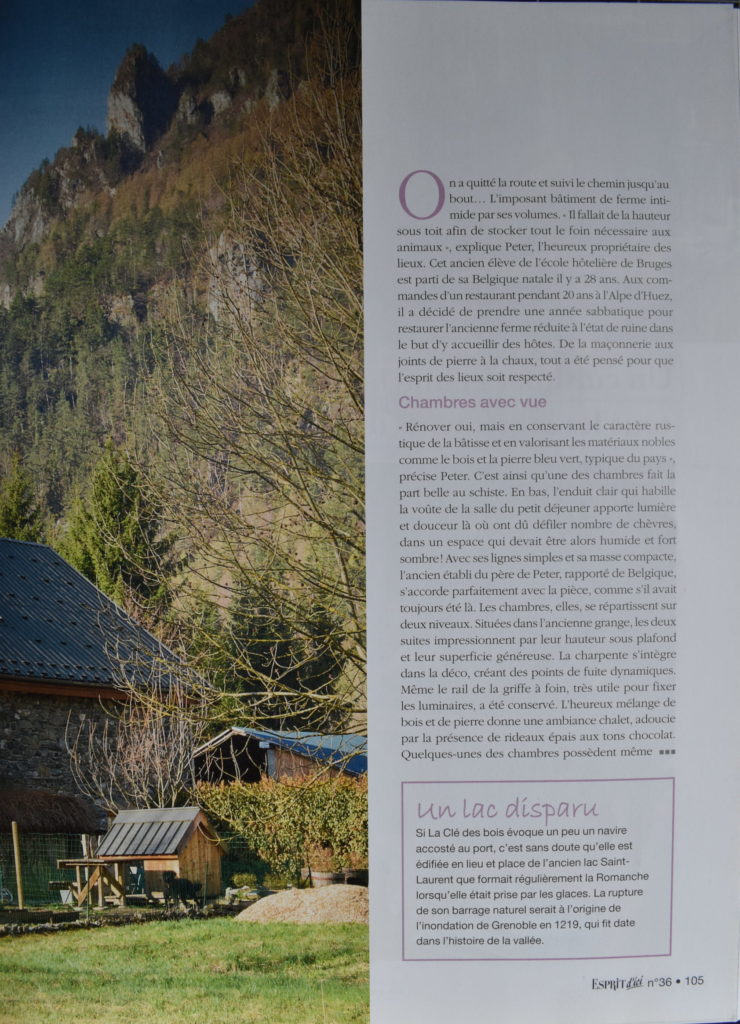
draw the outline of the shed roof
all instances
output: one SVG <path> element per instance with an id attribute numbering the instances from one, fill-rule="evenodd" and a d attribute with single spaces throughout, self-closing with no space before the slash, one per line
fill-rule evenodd
<path id="1" fill-rule="evenodd" d="M 226 730 L 198 748 L 194 753 L 197 756 L 214 750 L 222 744 L 237 737 L 256 740 L 264 747 L 273 747 L 291 752 L 327 765 L 334 765 L 351 774 L 360 775 L 367 772 L 367 737 L 355 734 L 323 734 L 307 731 L 262 730 L 237 726 Z"/>
<path id="2" fill-rule="evenodd" d="M 175 657 L 145 629 L 139 625 L 51 548 L 45 545 L 0 538 L 0 676 L 17 680 L 56 681 L 81 685 L 116 686 L 122 662 L 139 663 L 143 652 L 148 660 L 161 655 L 171 662 Z"/>
<path id="3" fill-rule="evenodd" d="M 105 829 L 105 815 L 100 809 L 80 797 L 55 793 L 42 789 L 28 789 L 19 784 L 0 784 L 0 833 L 10 831 L 12 821 L 16 822 L 22 832 L 50 834 L 63 833 L 102 833 Z"/>
<path id="4" fill-rule="evenodd" d="M 118 813 L 97 851 L 98 857 L 114 857 L 175 856 L 179 854 L 202 812 L 200 807 L 190 807 L 122 810 Z"/>

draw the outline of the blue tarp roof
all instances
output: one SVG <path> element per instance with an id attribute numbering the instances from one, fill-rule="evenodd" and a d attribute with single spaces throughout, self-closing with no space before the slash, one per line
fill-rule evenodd
<path id="1" fill-rule="evenodd" d="M 208 749 L 212 749 L 228 739 L 237 736 L 256 739 L 261 744 L 272 746 L 310 758 L 325 764 L 337 764 L 350 774 L 359 775 L 367 772 L 367 740 L 365 736 L 354 734 L 324 734 L 308 731 L 295 731 L 263 730 L 238 726 L 227 730 L 197 750 L 196 755 Z"/>

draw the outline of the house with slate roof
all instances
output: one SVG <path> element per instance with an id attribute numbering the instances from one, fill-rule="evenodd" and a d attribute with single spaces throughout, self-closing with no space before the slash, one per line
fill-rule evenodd
<path id="1" fill-rule="evenodd" d="M 138 665 L 143 679 L 147 660 L 172 655 L 149 633 L 47 545 L 0 538 L 0 790 L 22 786 L 32 790 L 78 796 L 64 739 L 68 723 L 74 729 L 87 719 L 105 719 L 105 703 L 119 697 L 122 665 Z"/>
<path id="2" fill-rule="evenodd" d="M 344 774 L 359 776 L 367 773 L 367 738 L 354 734 L 334 735 L 303 731 L 263 730 L 245 727 L 234 727 L 225 730 L 194 751 L 196 774 L 201 780 L 210 782 L 257 781 L 263 776 L 278 779 L 307 777 L 324 770 L 331 775 Z"/>

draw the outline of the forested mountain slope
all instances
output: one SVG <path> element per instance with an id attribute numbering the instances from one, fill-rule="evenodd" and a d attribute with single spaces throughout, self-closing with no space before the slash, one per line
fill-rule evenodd
<path id="1" fill-rule="evenodd" d="M 227 190 L 235 164 L 259 148 L 266 113 L 288 97 L 306 72 L 307 48 L 317 17 L 310 0 L 263 0 L 256 7 L 228 21 L 210 41 L 202 41 L 176 65 L 164 72 L 142 46 L 133 45 L 124 57 L 109 95 L 107 135 L 80 127 L 71 145 L 32 173 L 21 190 L 0 241 L 0 467 L 7 471 L 13 451 L 21 451 L 37 485 L 39 497 L 57 518 L 84 479 L 104 437 L 124 438 L 137 417 L 136 383 L 150 366 L 165 292 L 174 279 L 203 298 L 209 284 L 194 260 L 204 232 L 217 239 L 228 201 Z"/>
<path id="2" fill-rule="evenodd" d="M 13 522 L 9 494 L 52 544 L 220 685 L 250 707 L 254 719 L 281 724 L 359 724 L 364 676 L 361 199 L 358 11 L 352 0 L 262 0 L 166 71 L 138 44 L 126 52 L 109 94 L 107 134 L 80 127 L 72 144 L 30 175 L 0 236 L 0 474 L 0 522 Z M 228 714 L 228 703 L 212 693 L 216 715 Z"/>

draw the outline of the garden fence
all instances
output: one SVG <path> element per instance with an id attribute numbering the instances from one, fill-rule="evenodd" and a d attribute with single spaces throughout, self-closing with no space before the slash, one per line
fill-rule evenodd
<path id="1" fill-rule="evenodd" d="M 78 834 L 42 834 L 20 833 L 21 860 L 25 903 L 31 907 L 62 902 L 60 893 L 69 888 L 68 883 L 75 879 L 74 869 L 57 869 L 57 861 L 83 857 L 82 837 Z M 231 885 L 233 876 L 238 873 L 259 871 L 260 862 L 244 836 L 221 833 L 224 852 L 222 863 L 222 883 L 224 887 Z M 17 904 L 18 898 L 12 838 L 11 833 L 0 833 L 0 904 Z"/>
<path id="2" fill-rule="evenodd" d="M 79 834 L 42 834 L 20 833 L 20 843 L 22 876 L 25 904 L 30 905 L 47 905 L 61 902 L 60 892 L 70 886 L 56 883 L 69 883 L 75 879 L 74 870 L 57 868 L 57 860 L 79 858 L 83 855 L 82 838 Z M 0 833 L 0 904 L 17 904 L 18 897 L 12 837 L 10 833 Z"/>
<path id="3" fill-rule="evenodd" d="M 222 883 L 224 887 L 231 886 L 234 874 L 253 873 L 259 877 L 268 866 L 262 863 L 245 836 L 220 832 L 219 834 L 224 852 L 221 865 Z"/>

